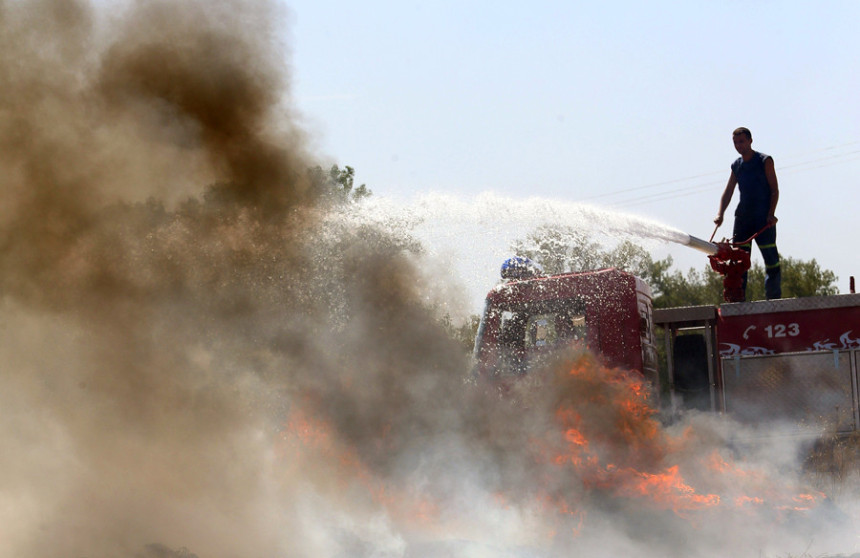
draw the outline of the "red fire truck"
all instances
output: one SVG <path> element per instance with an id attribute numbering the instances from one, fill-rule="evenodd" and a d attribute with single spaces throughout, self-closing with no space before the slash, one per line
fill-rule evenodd
<path id="1" fill-rule="evenodd" d="M 819 428 L 825 426 L 844 433 L 860 430 L 860 385 L 857 378 L 860 365 L 860 294 L 854 294 L 652 310 L 650 287 L 639 278 L 615 268 L 545 277 L 522 267 L 489 292 L 475 344 L 476 372 L 482 378 L 502 383 L 517 381 L 555 349 L 579 343 L 603 357 L 608 365 L 638 370 L 652 383 L 664 409 L 694 409 L 728 413 L 742 421 L 780 420 L 787 424 Z M 665 348 L 664 363 L 658 371 L 657 342 Z M 664 332 L 659 342 L 654 330 Z"/>

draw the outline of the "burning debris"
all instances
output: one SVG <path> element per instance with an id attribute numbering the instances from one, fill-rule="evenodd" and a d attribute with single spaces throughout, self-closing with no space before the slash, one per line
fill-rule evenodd
<path id="1" fill-rule="evenodd" d="M 288 79 L 283 60 L 283 8 L 276 3 L 240 0 L 103 3 L 57 0 L 0 3 L 0 80 L 0 154 L 4 205 L 0 210 L 0 310 L 3 316 L 0 380 L 0 524 L 1 556 L 142 556 L 146 557 L 299 556 L 568 555 L 573 552 L 703 556 L 774 548 L 794 541 L 782 536 L 785 505 L 821 509 L 821 497 L 754 463 L 737 462 L 724 450 L 726 440 L 709 420 L 667 429 L 655 419 L 642 378 L 603 365 L 587 354 L 566 355 L 509 398 L 467 380 L 468 361 L 433 311 L 409 240 L 371 226 L 331 227 L 329 208 L 320 198 L 307 171 L 315 163 L 290 115 Z"/>

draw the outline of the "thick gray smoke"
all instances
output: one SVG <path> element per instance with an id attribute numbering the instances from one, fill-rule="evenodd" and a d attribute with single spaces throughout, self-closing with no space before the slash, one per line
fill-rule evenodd
<path id="1" fill-rule="evenodd" d="M 0 169 L 4 201 L 0 216 L 0 292 L 2 296 L 0 522 L 3 556 L 132 556 L 186 551 L 203 556 L 327 555 L 360 547 L 383 548 L 399 545 L 396 526 L 376 535 L 373 518 L 384 516 L 376 478 L 406 479 L 400 459 L 415 446 L 460 430 L 462 417 L 450 415 L 462 390 L 467 359 L 427 309 L 416 274 L 397 240 L 367 228 L 333 227 L 307 171 L 314 164 L 290 115 L 282 7 L 270 1 L 134 2 L 128 5 L 38 0 L 0 3 L 0 84 Z M 298 419 L 330 428 L 332 448 L 316 448 Z M 442 412 L 431 417 L 429 401 Z"/>
<path id="2" fill-rule="evenodd" d="M 649 555 L 709 556 L 774 548 L 771 525 L 785 525 L 785 513 L 716 505 L 713 495 L 747 487 L 781 501 L 801 488 L 784 485 L 784 476 L 756 483 L 696 471 L 704 455 L 724 465 L 723 434 L 707 422 L 676 435 L 623 402 L 641 392 L 639 381 L 574 354 L 522 393 L 504 398 L 467 381 L 468 359 L 442 326 L 409 240 L 355 220 L 340 220 L 307 171 L 314 164 L 291 112 L 283 8 L 276 2 L 241 0 L 140 1 L 126 4 L 57 0 L 0 1 L 0 317 L 0 556 L 70 557 L 457 556 Z M 666 489 L 637 492 L 634 482 L 668 475 L 679 462 L 685 477 Z M 787 551 L 801 551 L 818 530 L 792 529 Z M 737 529 L 737 540 L 724 541 L 725 529 Z M 569 373 L 575 364 L 597 374 Z M 743 471 L 761 480 L 760 468 Z"/>

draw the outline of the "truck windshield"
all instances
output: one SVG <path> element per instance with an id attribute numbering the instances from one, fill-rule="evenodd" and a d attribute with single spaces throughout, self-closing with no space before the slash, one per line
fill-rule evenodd
<path id="1" fill-rule="evenodd" d="M 518 375 L 526 373 L 536 358 L 556 348 L 568 347 L 574 341 L 586 342 L 587 328 L 585 305 L 581 299 L 572 300 L 568 299 L 514 304 L 503 307 L 487 308 L 477 344 L 485 345 L 477 354 L 484 355 L 493 355 L 492 372 L 496 375 Z"/>

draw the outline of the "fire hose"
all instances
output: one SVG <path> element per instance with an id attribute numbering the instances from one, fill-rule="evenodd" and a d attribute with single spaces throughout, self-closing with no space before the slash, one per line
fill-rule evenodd
<path id="1" fill-rule="evenodd" d="M 714 234 L 719 226 L 715 228 L 710 241 L 706 241 L 689 235 L 688 241 L 683 243 L 693 248 L 707 253 L 712 269 L 723 276 L 723 298 L 725 302 L 743 302 L 745 298 L 745 292 L 743 286 L 743 276 L 751 267 L 750 252 L 740 247 L 750 243 L 763 232 L 772 225 L 768 224 L 745 241 L 732 243 L 725 239 L 717 243 L 712 242 Z"/>

